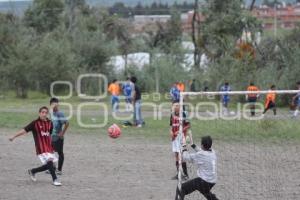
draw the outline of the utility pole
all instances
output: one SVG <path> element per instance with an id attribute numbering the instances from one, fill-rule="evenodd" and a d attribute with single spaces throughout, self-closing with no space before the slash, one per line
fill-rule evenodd
<path id="1" fill-rule="evenodd" d="M 274 7 L 274 37 L 277 38 L 277 25 L 278 27 L 277 22 L 277 5 L 275 2 Z"/>
<path id="2" fill-rule="evenodd" d="M 70 33 L 72 32 L 75 21 L 75 12 L 76 2 L 73 0 L 65 0 L 66 2 L 67 7 L 68 5 L 68 15 L 69 21 L 68 32 Z"/>

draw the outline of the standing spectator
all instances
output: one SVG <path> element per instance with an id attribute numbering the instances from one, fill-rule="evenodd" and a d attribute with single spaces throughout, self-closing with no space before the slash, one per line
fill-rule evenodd
<path id="1" fill-rule="evenodd" d="M 257 100 L 259 96 L 259 94 L 257 93 L 250 93 L 252 94 L 247 94 L 246 97 L 246 99 L 250 105 L 251 112 L 251 116 L 255 116 L 255 105 Z M 251 82 L 247 89 L 247 91 L 252 91 L 250 92 L 259 91 L 259 88 L 256 86 L 255 86 L 253 82 Z"/>
<path id="2" fill-rule="evenodd" d="M 114 79 L 110 85 L 109 84 L 108 90 L 111 94 L 112 95 L 111 99 L 112 107 L 112 112 L 117 112 L 119 107 L 119 102 L 120 88 L 119 84 L 117 80 L 118 79 Z"/>
<path id="3" fill-rule="evenodd" d="M 131 77 L 131 81 L 134 85 L 134 90 L 132 102 L 133 102 L 134 110 L 134 123 L 137 127 L 141 128 L 144 123 L 144 121 L 142 117 L 141 106 L 141 93 L 140 89 L 137 84 L 137 78 L 135 77 Z"/>
<path id="4" fill-rule="evenodd" d="M 125 97 L 126 109 L 126 111 L 131 111 L 132 109 L 132 96 L 134 89 L 134 85 L 131 81 L 129 77 L 128 76 L 126 83 L 125 83 L 122 85 L 123 93 Z"/>
<path id="5" fill-rule="evenodd" d="M 222 94 L 221 97 L 222 104 L 224 108 L 224 114 L 227 115 L 229 114 L 228 109 L 228 105 L 230 100 L 230 96 L 227 94 Z M 224 82 L 226 83 L 222 86 L 221 85 L 220 91 L 223 92 L 227 92 L 231 91 L 231 88 L 228 82 Z"/>
<path id="6" fill-rule="evenodd" d="M 177 87 L 180 92 L 184 92 L 185 90 L 185 86 L 183 82 L 178 82 L 177 85 Z"/>
<path id="7" fill-rule="evenodd" d="M 293 98 L 293 103 L 297 104 L 296 105 L 296 108 L 294 112 L 293 117 L 297 117 L 298 113 L 299 113 L 300 105 L 300 92 L 298 92 Z M 297 89 L 300 90 L 300 81 L 298 81 L 297 84 Z"/>
<path id="8" fill-rule="evenodd" d="M 192 92 L 196 92 L 196 81 L 197 80 L 193 79 L 190 86 L 190 91 Z"/>
<path id="9" fill-rule="evenodd" d="M 177 82 L 175 82 L 172 87 L 171 86 L 170 93 L 171 99 L 173 104 L 175 103 L 179 103 L 180 97 L 180 91 L 177 86 Z"/>

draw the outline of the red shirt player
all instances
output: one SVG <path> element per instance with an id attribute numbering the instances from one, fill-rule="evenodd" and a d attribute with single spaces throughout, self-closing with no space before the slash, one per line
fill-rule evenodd
<path id="1" fill-rule="evenodd" d="M 180 107 L 178 103 L 174 103 L 176 104 L 173 104 L 173 110 L 172 108 L 173 113 L 171 114 L 170 121 L 170 135 L 172 142 L 172 150 L 175 155 L 176 164 L 177 172 L 178 174 L 179 166 L 179 155 L 181 143 L 180 141 L 181 141 L 178 135 L 179 134 L 180 122 Z M 190 123 L 185 120 L 186 116 L 185 117 L 185 113 L 183 113 L 183 119 L 184 117 L 183 124 L 183 136 L 182 140 L 186 141 L 185 140 L 185 138 L 187 134 L 187 132 L 190 127 Z M 188 175 L 186 163 L 184 162 L 182 162 L 182 166 L 184 174 L 184 179 L 188 179 Z M 179 175 L 175 175 L 172 179 L 177 179 Z"/>
<path id="2" fill-rule="evenodd" d="M 47 117 L 49 111 L 47 107 L 41 107 L 39 110 L 39 118 L 33 121 L 23 129 L 16 133 L 17 134 L 9 139 L 11 142 L 16 138 L 20 136 L 24 135 L 29 132 L 32 132 L 35 144 L 36 152 L 39 158 L 43 164 L 41 167 L 35 168 L 28 170 L 29 175 L 32 181 L 36 181 L 35 175 L 36 173 L 44 171 L 49 170 L 53 180 L 53 185 L 57 186 L 61 186 L 61 184 L 58 180 L 55 171 L 54 163 L 52 162 L 57 162 L 57 158 L 54 153 L 54 151 L 51 145 L 51 134 L 53 127 L 52 122 Z"/>

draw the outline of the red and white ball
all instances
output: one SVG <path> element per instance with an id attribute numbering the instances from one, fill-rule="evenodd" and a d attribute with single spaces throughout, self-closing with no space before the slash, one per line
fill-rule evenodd
<path id="1" fill-rule="evenodd" d="M 121 130 L 119 126 L 115 124 L 111 125 L 108 129 L 108 134 L 111 138 L 115 138 L 114 139 L 119 137 L 121 134 Z"/>

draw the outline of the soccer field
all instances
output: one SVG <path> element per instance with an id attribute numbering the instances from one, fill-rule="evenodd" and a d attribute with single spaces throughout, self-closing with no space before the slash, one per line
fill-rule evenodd
<path id="1" fill-rule="evenodd" d="M 0 161 L 1 165 L 0 188 L 0 200 L 39 199 L 80 199 L 84 198 L 93 199 L 113 200 L 117 199 L 132 200 L 151 199 L 160 200 L 174 199 L 177 182 L 170 179 L 175 175 L 174 157 L 171 151 L 171 146 L 169 138 L 169 119 L 166 115 L 160 120 L 154 120 L 149 117 L 145 117 L 146 127 L 139 129 L 131 127 L 122 128 L 122 136 L 115 140 L 108 137 L 106 131 L 107 127 L 95 129 L 86 129 L 79 126 L 75 118 L 70 119 L 71 124 L 66 136 L 64 149 L 65 153 L 64 173 L 60 178 L 63 184 L 61 188 L 52 187 L 50 175 L 43 173 L 37 175 L 38 182 L 31 182 L 27 174 L 27 169 L 41 165 L 35 154 L 33 139 L 31 133 L 11 143 L 7 140 L 16 130 L 21 128 L 36 117 L 36 112 L 24 110 L 24 106 L 16 105 L 13 112 L 0 112 L 1 125 L 0 134 Z M 300 138 L 298 120 L 267 119 L 258 122 L 217 120 L 213 121 L 201 121 L 191 120 L 195 143 L 199 144 L 201 136 L 209 134 L 214 138 L 214 147 L 218 156 L 218 182 L 212 191 L 221 199 L 226 200 L 240 199 L 255 200 L 275 199 L 296 200 L 300 194 L 300 176 L 299 172 L 300 160 L 299 150 Z M 186 199 L 204 199 L 200 194 L 196 193 Z M 84 120 L 92 124 L 90 113 L 84 115 Z M 189 165 L 191 177 L 195 176 L 195 169 Z M 113 120 L 110 116 L 108 124 L 120 121 Z M 102 118 L 98 116 L 97 120 Z"/>

